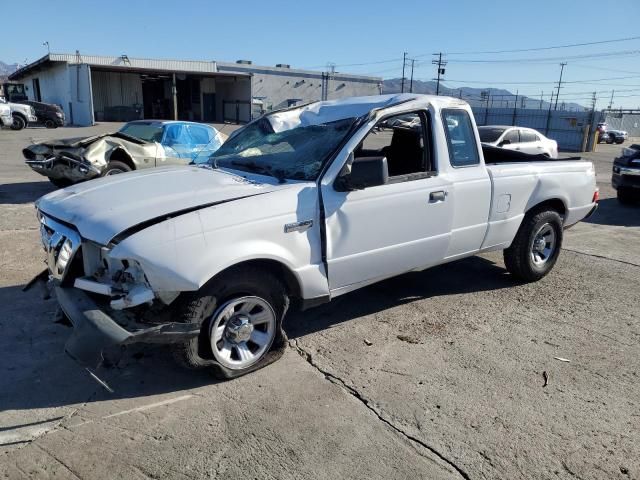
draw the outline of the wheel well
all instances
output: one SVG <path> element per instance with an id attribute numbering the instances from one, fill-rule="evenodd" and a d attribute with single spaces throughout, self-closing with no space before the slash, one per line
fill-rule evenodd
<path id="1" fill-rule="evenodd" d="M 20 112 L 12 112 L 12 116 L 16 116 L 22 118 L 26 123 L 27 121 L 27 119 L 25 115 Z"/>
<path id="2" fill-rule="evenodd" d="M 117 149 L 113 151 L 109 157 L 109 161 L 115 160 L 120 161 L 128 165 L 132 170 L 136 169 L 134 164 L 130 156 L 121 148 L 117 148 Z"/>
<path id="3" fill-rule="evenodd" d="M 529 209 L 526 213 L 528 214 L 535 211 L 536 212 L 546 210 L 553 210 L 557 212 L 564 218 L 566 211 L 566 207 L 563 201 L 559 199 L 550 199 L 535 205 Z"/>
<path id="4" fill-rule="evenodd" d="M 287 291 L 287 294 L 295 299 L 300 299 L 302 295 L 300 285 L 294 273 L 285 265 L 277 260 L 265 259 L 257 259 L 242 262 L 231 266 L 217 274 L 216 276 L 220 275 L 232 269 L 244 266 L 251 266 L 270 273 L 277 277 L 283 284 Z"/>

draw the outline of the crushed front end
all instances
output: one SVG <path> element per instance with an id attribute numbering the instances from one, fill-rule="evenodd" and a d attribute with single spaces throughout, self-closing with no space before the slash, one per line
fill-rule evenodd
<path id="1" fill-rule="evenodd" d="M 71 139 L 52 143 L 41 143 L 31 145 L 22 150 L 26 164 L 36 172 L 55 180 L 67 180 L 73 183 L 99 177 L 106 165 L 106 161 L 102 160 L 94 160 L 101 157 L 93 154 L 96 149 L 100 147 L 98 139 L 79 140 Z"/>
<path id="2" fill-rule="evenodd" d="M 54 291 L 61 308 L 73 325 L 73 333 L 66 343 L 65 351 L 81 365 L 91 368 L 99 366 L 103 359 L 102 352 L 107 348 L 135 343 L 162 343 L 166 344 L 186 341 L 199 335 L 200 324 L 172 323 L 170 304 L 179 293 L 157 293 L 152 290 L 140 265 L 136 262 L 111 258 L 109 248 L 83 239 L 74 227 L 59 221 L 39 211 L 40 230 L 47 263 L 49 284 Z"/>

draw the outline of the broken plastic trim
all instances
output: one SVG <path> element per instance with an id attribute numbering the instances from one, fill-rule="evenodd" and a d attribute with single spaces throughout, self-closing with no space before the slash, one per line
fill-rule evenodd
<path id="1" fill-rule="evenodd" d="M 264 194 L 269 192 L 256 193 L 256 194 L 233 198 L 215 202 L 208 203 L 180 210 L 149 219 L 126 229 L 114 236 L 108 243 L 108 247 L 112 248 L 126 238 L 147 228 L 170 219 L 174 218 L 202 209 L 230 202 Z"/>

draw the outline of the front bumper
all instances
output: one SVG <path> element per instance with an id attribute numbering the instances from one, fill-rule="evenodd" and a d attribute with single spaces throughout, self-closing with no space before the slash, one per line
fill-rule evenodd
<path id="1" fill-rule="evenodd" d="M 136 343 L 169 344 L 187 341 L 199 335 L 201 325 L 196 323 L 166 323 L 153 325 L 130 321 L 126 322 L 122 321 L 117 322 L 104 311 L 84 292 L 75 288 L 67 288 L 56 285 L 55 293 L 60 306 L 73 325 L 73 332 L 65 345 L 65 351 L 81 365 L 95 369 L 103 360 L 102 352 L 106 349 L 111 347 Z"/>
<path id="2" fill-rule="evenodd" d="M 88 163 L 65 156 L 57 156 L 55 157 L 50 157 L 44 160 L 25 160 L 25 163 L 36 172 L 48 177 L 59 179 L 62 178 L 75 182 L 92 179 L 101 175 L 102 170 Z"/>
<path id="3" fill-rule="evenodd" d="M 612 179 L 612 187 L 616 189 L 623 188 L 640 188 L 640 168 L 633 168 L 626 166 L 614 165 Z"/>

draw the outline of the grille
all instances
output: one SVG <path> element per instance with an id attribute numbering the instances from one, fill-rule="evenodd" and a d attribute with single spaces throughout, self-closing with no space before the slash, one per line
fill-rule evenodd
<path id="1" fill-rule="evenodd" d="M 75 230 L 56 221 L 45 215 L 42 215 L 40 220 L 41 224 L 40 230 L 42 242 L 46 253 L 46 260 L 51 277 L 61 282 L 67 273 L 76 253 L 81 245 L 81 237 Z"/>

